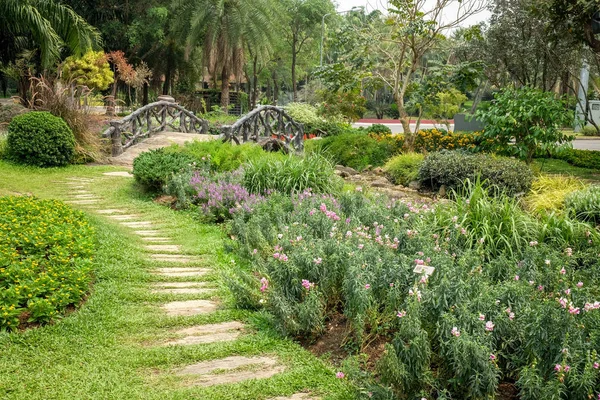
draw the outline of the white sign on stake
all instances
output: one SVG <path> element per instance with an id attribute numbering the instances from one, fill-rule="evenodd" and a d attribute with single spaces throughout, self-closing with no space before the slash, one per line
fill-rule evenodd
<path id="1" fill-rule="evenodd" d="M 435 267 L 428 266 L 422 265 L 418 265 L 414 268 L 413 272 L 421 274 L 426 274 L 424 275 L 428 276 L 432 275 L 435 270 Z"/>

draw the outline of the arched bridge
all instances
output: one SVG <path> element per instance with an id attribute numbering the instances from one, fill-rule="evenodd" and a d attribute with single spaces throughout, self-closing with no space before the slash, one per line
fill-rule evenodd
<path id="1" fill-rule="evenodd" d="M 268 105 L 259 107 L 245 115 L 232 125 L 221 126 L 220 135 L 209 136 L 209 122 L 182 107 L 169 98 L 155 102 L 142 107 L 120 120 L 111 121 L 109 128 L 105 130 L 102 136 L 111 140 L 112 146 L 112 161 L 119 164 L 129 165 L 137 154 L 142 151 L 167 146 L 173 143 L 180 143 L 198 137 L 192 134 L 203 134 L 197 139 L 204 140 L 220 139 L 238 144 L 252 141 L 262 145 L 299 151 L 303 150 L 304 129 L 302 124 L 295 121 L 290 116 L 283 108 Z M 166 140 L 161 140 L 157 134 L 161 132 L 167 132 L 162 136 L 167 136 Z M 142 141 L 144 138 L 144 146 L 133 146 Z M 173 132 L 179 132 L 193 135 L 182 135 Z M 125 151 L 132 147 L 136 149 Z"/>

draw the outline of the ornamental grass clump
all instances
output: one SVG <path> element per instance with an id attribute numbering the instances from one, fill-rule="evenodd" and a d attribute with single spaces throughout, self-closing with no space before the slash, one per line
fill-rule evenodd
<path id="1" fill-rule="evenodd" d="M 92 278 L 92 258 L 94 250 L 94 232 L 81 212 L 75 211 L 61 202 L 52 200 L 40 200 L 30 197 L 11 197 L 0 197 L 0 330 L 13 330 L 28 323 L 46 323 L 61 317 L 68 307 L 78 305 L 84 298 L 88 291 Z"/>
<path id="2" fill-rule="evenodd" d="M 592 222 L 595 224 L 600 224 L 600 186 L 590 186 L 590 187 L 573 193 L 568 196 L 565 201 L 565 208 L 572 216 L 580 220 Z"/>

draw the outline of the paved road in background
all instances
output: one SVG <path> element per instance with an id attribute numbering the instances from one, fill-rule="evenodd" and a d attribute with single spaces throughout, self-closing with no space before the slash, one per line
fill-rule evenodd
<path id="1" fill-rule="evenodd" d="M 573 148 L 583 150 L 589 150 L 600 151 L 600 139 L 577 139 L 573 141 Z M 392 133 L 402 133 L 403 131 L 401 124 L 395 123 L 383 123 L 391 129 Z M 421 124 L 419 128 L 424 129 L 441 128 L 446 129 L 446 126 L 442 124 L 429 124 Z M 367 127 L 371 125 L 371 123 L 363 123 L 359 122 L 354 124 L 355 127 Z M 416 125 L 411 123 L 411 129 L 415 129 Z M 454 127 L 451 123 L 450 127 L 451 131 Z"/>

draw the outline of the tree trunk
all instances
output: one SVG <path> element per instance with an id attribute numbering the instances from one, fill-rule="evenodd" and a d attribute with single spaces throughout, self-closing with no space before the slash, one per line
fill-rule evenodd
<path id="1" fill-rule="evenodd" d="M 254 56 L 253 65 L 253 73 L 251 95 L 251 109 L 254 109 L 256 106 L 258 93 L 257 86 L 257 79 L 258 81 L 257 72 L 257 68 L 258 56 L 256 55 Z"/>
<path id="2" fill-rule="evenodd" d="M 487 81 L 483 84 L 483 87 L 479 86 L 477 91 L 470 111 L 471 114 L 474 114 L 485 92 L 488 88 L 489 84 L 489 81 L 485 80 Z"/>
<path id="3" fill-rule="evenodd" d="M 272 76 L 273 82 L 273 100 L 272 105 L 276 106 L 278 101 L 279 88 L 278 86 L 277 77 L 277 73 L 278 72 L 274 71 Z"/>
<path id="4" fill-rule="evenodd" d="M 165 95 L 169 95 L 171 83 L 172 66 L 172 62 L 170 56 L 167 60 L 165 75 L 165 80 L 163 85 L 162 94 Z"/>
<path id="5" fill-rule="evenodd" d="M 292 79 L 293 97 L 293 101 L 296 102 L 297 100 L 297 92 L 296 71 L 297 54 L 296 47 L 296 42 L 297 40 L 295 36 L 294 36 L 292 44 L 292 62 L 291 69 Z"/>
<path id="6" fill-rule="evenodd" d="M 118 80 L 116 75 L 112 86 L 111 93 L 112 94 L 107 97 L 107 106 L 106 115 L 109 116 L 115 116 L 116 110 L 116 100 L 117 92 Z"/>
<path id="7" fill-rule="evenodd" d="M 221 106 L 224 112 L 228 114 L 230 88 L 229 90 L 230 80 L 230 75 L 228 70 L 226 66 L 223 66 L 221 80 L 222 80 L 221 87 Z"/>
<path id="8" fill-rule="evenodd" d="M 145 82 L 143 85 L 143 94 L 142 105 L 144 106 L 148 104 L 149 102 L 149 86 L 148 82 Z"/>
<path id="9" fill-rule="evenodd" d="M 396 102 L 398 107 L 399 115 L 399 119 L 402 125 L 403 130 L 405 138 L 405 142 L 409 150 L 412 150 L 413 142 L 413 137 L 410 127 L 410 118 L 405 108 L 403 94 L 399 93 L 396 97 Z"/>

